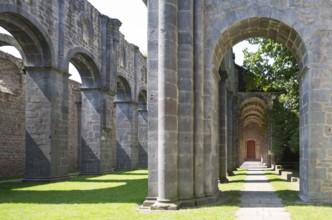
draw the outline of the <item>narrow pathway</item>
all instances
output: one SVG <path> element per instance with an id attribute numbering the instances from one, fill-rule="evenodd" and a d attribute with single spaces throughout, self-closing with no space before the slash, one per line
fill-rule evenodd
<path id="1" fill-rule="evenodd" d="M 273 189 L 271 184 L 269 183 L 264 174 L 264 170 L 267 168 L 262 163 L 258 162 L 246 162 L 240 167 L 249 169 L 248 170 L 242 193 L 241 200 L 240 208 L 236 214 L 238 220 L 291 220 L 289 213 L 285 211 L 284 207 L 280 199 Z"/>

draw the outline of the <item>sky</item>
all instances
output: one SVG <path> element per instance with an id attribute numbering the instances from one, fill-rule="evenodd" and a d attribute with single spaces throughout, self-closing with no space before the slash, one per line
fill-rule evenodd
<path id="1" fill-rule="evenodd" d="M 142 0 L 88 0 L 92 5 L 98 9 L 101 13 L 110 17 L 119 19 L 122 23 L 120 30 L 124 35 L 127 41 L 134 44 L 140 48 L 140 50 L 143 54 L 147 54 L 147 8 Z M 243 61 L 243 55 L 242 50 L 249 45 L 245 42 L 241 42 L 234 46 L 233 50 L 235 54 L 235 61 L 238 65 L 242 65 Z M 78 73 L 73 65 L 69 65 L 69 71 L 73 76 L 70 78 L 77 81 L 81 81 Z M 20 57 L 19 53 L 10 49 L 10 47 L 0 47 L 4 51 Z M 255 49 L 249 47 L 250 52 Z M 0 32 L 4 32 L 1 30 L 0 26 Z"/>
<path id="2" fill-rule="evenodd" d="M 142 0 L 88 0 L 92 5 L 98 9 L 101 13 L 110 17 L 119 19 L 122 23 L 120 30 L 124 35 L 127 41 L 134 44 L 140 48 L 140 50 L 143 54 L 147 54 L 147 8 Z"/>

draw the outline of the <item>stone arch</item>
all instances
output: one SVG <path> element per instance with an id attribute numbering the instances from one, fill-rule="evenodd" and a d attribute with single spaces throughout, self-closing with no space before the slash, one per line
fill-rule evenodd
<path id="1" fill-rule="evenodd" d="M 68 73 L 68 66 L 70 61 L 74 66 L 75 66 L 79 73 L 81 77 L 82 81 L 82 88 L 99 88 L 101 85 L 101 78 L 99 69 L 96 63 L 92 57 L 93 57 L 86 49 L 82 48 L 74 48 L 70 50 L 69 50 L 66 56 L 65 62 L 63 67 Z"/>
<path id="2" fill-rule="evenodd" d="M 12 46 L 14 47 L 20 52 L 21 56 L 24 54 L 23 50 L 19 43 L 15 40 L 15 38 L 7 34 L 0 33 L 0 46 Z"/>
<path id="3" fill-rule="evenodd" d="M 54 63 L 52 51 L 55 51 L 52 42 L 47 33 L 37 19 L 35 18 L 29 13 L 20 8 L 18 9 L 16 5 L 2 5 L 0 12 L 0 25 L 13 35 L 15 39 L 21 47 L 23 52 L 22 57 L 26 66 L 50 66 Z"/>
<path id="4" fill-rule="evenodd" d="M 296 59 L 298 63 L 301 72 L 308 63 L 308 55 L 306 46 L 300 33 L 304 30 L 296 30 L 297 26 L 292 22 L 300 22 L 300 20 L 294 17 L 291 24 L 284 19 L 295 15 L 288 15 L 296 12 L 288 10 L 284 18 L 270 14 L 258 14 L 252 17 L 250 12 L 254 9 L 248 8 L 248 13 L 244 12 L 237 14 L 242 14 L 243 16 L 234 18 L 234 13 L 228 13 L 224 18 L 223 26 L 225 21 L 232 21 L 227 25 L 221 27 L 221 30 L 217 30 L 210 35 L 215 37 L 210 41 L 215 43 L 211 46 L 213 51 L 212 60 L 212 73 L 217 74 L 222 59 L 228 50 L 238 43 L 249 38 L 257 37 L 268 38 L 276 41 L 284 45 L 289 49 Z M 250 6 L 254 8 L 258 6 Z M 269 8 L 269 12 L 273 9 Z M 267 11 L 265 10 L 257 10 L 260 11 Z"/>
<path id="5" fill-rule="evenodd" d="M 213 88 L 215 81 L 219 80 L 223 76 L 219 74 L 223 59 L 230 49 L 237 43 L 249 38 L 260 37 L 272 39 L 286 46 L 296 58 L 300 69 L 300 75 L 306 71 L 308 63 L 308 54 L 306 45 L 303 40 L 303 32 L 301 20 L 295 16 L 297 16 L 294 9 L 286 10 L 279 10 L 276 14 L 273 8 L 265 5 L 249 4 L 247 8 L 240 10 L 228 12 L 217 16 L 211 19 L 211 27 L 214 27 L 207 34 L 205 53 L 205 76 L 212 81 L 206 81 L 205 86 Z M 255 125 L 259 126 L 255 130 L 262 129 L 266 123 L 264 118 L 259 113 L 255 114 L 252 112 L 242 119 L 242 126 L 248 127 Z M 264 111 L 267 105 L 263 100 L 255 104 Z M 266 144 L 264 144 L 264 160 L 267 160 L 267 156 Z M 217 95 L 214 91 L 211 95 L 212 100 L 216 99 Z M 215 77 L 207 76 L 211 74 Z M 264 136 L 268 135 L 265 131 Z"/>
<path id="6" fill-rule="evenodd" d="M 268 155 L 267 136 L 267 124 L 266 120 L 265 113 L 268 107 L 268 101 L 263 97 L 258 94 L 253 94 L 243 98 L 242 102 L 241 100 L 239 111 L 240 109 L 240 146 L 238 146 L 239 150 L 239 163 L 243 163 L 246 159 L 254 159 L 252 158 L 248 158 L 247 145 L 247 140 L 255 140 L 256 143 L 255 148 L 255 160 L 260 160 L 263 162 L 267 162 Z"/>
<path id="7" fill-rule="evenodd" d="M 139 91 L 137 101 L 138 99 L 138 103 L 139 109 L 145 109 L 147 108 L 146 104 L 147 106 L 147 93 L 146 88 L 142 88 L 137 91 Z"/>
<path id="8" fill-rule="evenodd" d="M 137 128 L 138 130 L 137 121 L 137 103 L 133 101 L 132 94 L 132 89 L 128 81 L 122 76 L 117 76 L 117 91 L 115 97 L 116 119 L 116 156 L 117 166 L 116 166 L 118 170 L 128 170 L 137 168 L 138 164 L 138 148 L 137 143 L 138 139 Z"/>
<path id="9" fill-rule="evenodd" d="M 120 76 L 118 76 L 117 79 L 117 90 L 115 98 L 115 102 L 128 102 L 132 100 L 132 95 L 131 88 L 128 82 L 124 77 Z"/>

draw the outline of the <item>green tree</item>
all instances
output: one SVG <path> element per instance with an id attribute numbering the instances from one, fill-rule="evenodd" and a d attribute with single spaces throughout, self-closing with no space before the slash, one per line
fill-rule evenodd
<path id="1" fill-rule="evenodd" d="M 246 83 L 246 91 L 278 92 L 279 95 L 273 100 L 273 106 L 267 113 L 267 117 L 273 126 L 273 132 L 272 136 L 273 140 L 273 153 L 277 156 L 282 156 L 286 149 L 297 153 L 299 149 L 299 84 L 297 79 L 298 67 L 296 60 L 287 48 L 281 44 L 269 39 L 258 38 L 248 39 L 250 44 L 259 46 L 257 52 L 249 52 L 246 48 L 244 51 L 244 68 L 246 73 L 244 78 Z"/>

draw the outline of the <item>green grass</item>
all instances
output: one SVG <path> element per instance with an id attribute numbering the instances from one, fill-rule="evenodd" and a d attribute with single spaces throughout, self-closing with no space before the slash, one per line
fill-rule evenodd
<path id="1" fill-rule="evenodd" d="M 214 205 L 192 209 L 183 209 L 179 211 L 173 211 L 165 212 L 157 211 L 144 213 L 138 210 L 138 206 L 143 202 L 147 194 L 147 171 L 142 170 L 127 172 L 117 172 L 113 174 L 100 176 L 81 176 L 71 177 L 70 181 L 44 184 L 6 183 L 0 184 L 0 219 L 127 219 L 224 219 L 235 219 L 235 212 L 238 208 L 242 186 L 245 176 L 245 170 L 235 171 L 236 175 L 230 178 L 231 182 L 226 184 L 219 185 L 227 199 Z"/>
<path id="2" fill-rule="evenodd" d="M 279 176 L 275 174 L 271 171 L 266 171 L 265 173 L 268 179 L 279 196 L 283 201 L 286 210 L 290 213 L 293 220 L 323 220 L 332 219 L 332 206 L 313 205 L 301 204 L 298 198 L 298 186 L 283 179 Z"/>

